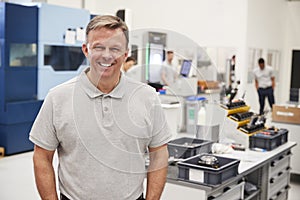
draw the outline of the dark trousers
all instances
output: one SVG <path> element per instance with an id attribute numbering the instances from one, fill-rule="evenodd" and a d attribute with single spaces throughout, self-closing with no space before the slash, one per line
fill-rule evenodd
<path id="1" fill-rule="evenodd" d="M 71 200 L 65 196 L 66 195 L 60 194 L 60 200 Z M 145 200 L 143 196 L 143 194 L 136 200 Z"/>
<path id="2" fill-rule="evenodd" d="M 271 108 L 272 108 L 272 107 L 275 102 L 274 96 L 273 93 L 273 89 L 272 87 L 269 87 L 265 88 L 259 88 L 258 91 L 260 107 L 260 111 L 259 112 L 261 116 L 264 112 L 265 103 L 265 99 L 267 96 L 269 104 Z"/>

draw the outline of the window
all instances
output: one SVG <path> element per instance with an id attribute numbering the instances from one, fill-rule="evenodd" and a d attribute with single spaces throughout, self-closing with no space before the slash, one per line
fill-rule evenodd
<path id="1" fill-rule="evenodd" d="M 73 46 L 61 46 L 45 45 L 44 48 L 44 65 L 49 65 L 56 71 L 76 71 L 79 67 L 81 65 L 85 62 L 85 57 L 81 49 L 81 47 Z"/>
<path id="2" fill-rule="evenodd" d="M 36 43 L 28 44 L 13 43 L 10 45 L 9 64 L 12 67 L 32 66 L 33 67 L 37 66 L 37 47 Z"/>

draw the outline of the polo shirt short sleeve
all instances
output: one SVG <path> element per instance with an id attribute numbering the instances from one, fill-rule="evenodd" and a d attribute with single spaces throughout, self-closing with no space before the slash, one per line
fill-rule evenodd
<path id="1" fill-rule="evenodd" d="M 149 145 L 149 147 L 158 147 L 167 143 L 171 138 L 172 137 L 171 132 L 166 120 L 164 112 L 161 106 L 161 103 L 158 96 L 156 95 L 153 99 L 153 105 L 154 109 L 153 116 L 153 125 L 152 130 L 153 128 L 152 135 L 152 139 Z"/>
<path id="2" fill-rule="evenodd" d="M 53 105 L 51 91 L 46 97 L 41 108 L 39 113 L 32 127 L 32 128 L 29 139 L 34 143 L 39 146 L 47 150 L 54 151 L 58 147 L 59 143 L 58 139 L 56 136 L 55 129 L 53 121 Z M 42 140 L 40 139 L 43 138 Z"/>

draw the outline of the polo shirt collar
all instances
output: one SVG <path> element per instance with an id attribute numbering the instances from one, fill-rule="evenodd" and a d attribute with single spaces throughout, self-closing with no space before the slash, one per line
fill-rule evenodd
<path id="1" fill-rule="evenodd" d="M 125 87 L 126 79 L 123 73 L 121 73 L 121 75 L 120 80 L 118 84 L 110 93 L 106 94 L 104 93 L 94 86 L 88 78 L 86 73 L 91 69 L 89 67 L 86 69 L 80 74 L 79 79 L 80 82 L 83 89 L 87 95 L 91 98 L 96 98 L 100 96 L 109 96 L 113 98 L 122 98 L 125 92 Z"/>

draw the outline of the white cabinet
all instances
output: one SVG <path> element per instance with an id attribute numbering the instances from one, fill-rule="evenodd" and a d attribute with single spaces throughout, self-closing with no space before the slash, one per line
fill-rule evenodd
<path id="1" fill-rule="evenodd" d="M 275 158 L 269 162 L 269 166 L 268 175 L 269 173 L 268 180 L 268 199 L 272 200 L 283 199 L 287 199 L 288 192 L 290 180 L 290 169 L 291 169 L 290 165 L 291 151 L 287 151 L 279 155 Z"/>
<path id="2" fill-rule="evenodd" d="M 289 130 L 288 136 L 288 140 L 296 142 L 297 144 L 292 150 L 293 157 L 292 155 L 291 159 L 291 173 L 298 174 L 300 175 L 300 158 L 299 160 L 300 154 L 300 136 L 299 138 L 300 130 L 300 125 L 293 124 L 279 123 L 272 122 L 271 125 L 272 125 L 278 128 L 283 128 L 283 127 Z"/>

